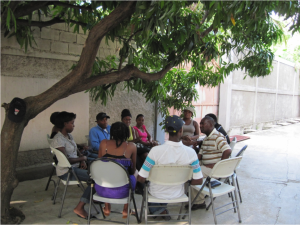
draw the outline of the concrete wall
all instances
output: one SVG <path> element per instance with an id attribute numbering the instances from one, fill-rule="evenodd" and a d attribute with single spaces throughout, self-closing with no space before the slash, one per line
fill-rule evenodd
<path id="1" fill-rule="evenodd" d="M 121 83 L 117 88 L 115 95 L 113 99 L 108 101 L 106 106 L 101 105 L 100 102 L 96 103 L 91 101 L 90 106 L 90 110 L 89 125 L 90 129 L 96 125 L 95 119 L 96 121 L 96 115 L 100 112 L 104 112 L 110 116 L 109 122 L 110 126 L 113 122 L 121 121 L 121 113 L 123 109 L 129 109 L 132 115 L 131 127 L 136 125 L 136 116 L 139 114 L 143 114 L 145 117 L 145 124 L 147 129 L 152 137 L 154 137 L 155 119 L 155 103 L 146 103 L 145 98 L 138 93 L 134 91 L 128 93 L 126 88 L 125 91 Z"/>
<path id="2" fill-rule="evenodd" d="M 219 122 L 224 126 L 226 130 L 230 130 L 231 134 L 241 134 L 245 128 L 258 129 L 262 129 L 263 127 L 281 122 L 287 119 L 298 117 L 300 116 L 300 98 L 299 75 L 299 69 L 298 71 L 294 68 L 294 64 L 278 57 L 277 56 L 273 62 L 273 69 L 270 75 L 265 77 L 255 78 L 246 77 L 244 80 L 245 74 L 241 70 L 232 72 L 225 80 L 224 84 L 221 84 L 220 89 L 220 95 Z"/>
<path id="3" fill-rule="evenodd" d="M 1 32 L 1 103 L 5 102 L 8 103 L 15 97 L 24 98 L 28 96 L 40 94 L 49 88 L 67 74 L 72 65 L 77 62 L 87 37 L 80 28 L 80 34 L 73 33 L 73 28 L 70 28 L 64 24 L 57 24 L 40 30 L 38 27 L 33 27 L 35 40 L 38 46 L 33 44 L 32 48 L 28 47 L 27 54 L 19 45 L 14 36 L 8 39 L 4 37 L 3 32 Z M 127 93 L 119 88 L 115 94 L 113 101 L 109 101 L 106 107 L 101 106 L 100 103 L 95 103 L 91 101 L 88 93 L 78 93 L 70 96 L 55 103 L 36 117 L 30 121 L 24 131 L 22 138 L 18 156 L 17 171 L 18 171 L 20 180 L 38 178 L 37 171 L 41 174 L 47 176 L 51 167 L 52 158 L 46 138 L 46 134 L 50 133 L 53 125 L 48 121 L 52 112 L 65 110 L 76 113 L 77 117 L 73 134 L 77 143 L 86 143 L 85 137 L 94 123 L 96 114 L 101 111 L 107 112 L 111 117 L 110 123 L 120 120 L 120 116 L 122 109 L 127 108 L 131 110 L 134 117 L 139 113 L 143 113 L 146 118 L 146 124 L 150 133 L 154 134 L 154 105 L 150 103 L 146 103 L 144 98 L 134 92 Z M 102 59 L 110 55 L 117 54 L 121 46 L 118 42 L 114 42 L 109 41 L 107 46 L 104 39 L 99 48 L 97 56 Z M 3 107 L 1 110 L 1 127 L 5 116 Z M 49 20 L 49 18 L 43 18 L 43 20 Z"/>

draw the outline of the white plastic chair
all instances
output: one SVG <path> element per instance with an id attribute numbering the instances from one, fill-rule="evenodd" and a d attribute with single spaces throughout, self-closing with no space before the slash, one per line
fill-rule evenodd
<path id="1" fill-rule="evenodd" d="M 147 179 L 144 191 L 143 199 L 141 209 L 141 215 L 140 219 L 142 222 L 143 210 L 145 204 L 145 219 L 146 225 L 148 222 L 148 217 L 174 215 L 178 215 L 178 221 L 181 215 L 188 215 L 188 221 L 191 225 L 191 197 L 184 194 L 178 198 L 170 199 L 172 200 L 160 199 L 155 197 L 148 193 L 148 188 L 149 182 L 161 185 L 171 186 L 183 184 L 192 179 L 193 170 L 191 166 L 187 166 L 165 165 L 156 165 L 151 168 L 148 179 Z M 157 203 L 182 203 L 180 209 L 179 214 L 148 215 L 148 202 Z M 184 202 L 188 202 L 189 206 L 188 214 L 181 214 Z M 191 189 L 190 182 L 188 188 L 190 194 Z"/>
<path id="2" fill-rule="evenodd" d="M 234 151 L 235 144 L 237 143 L 237 139 L 235 136 L 232 141 L 231 141 L 229 145 L 230 145 L 232 151 L 233 149 Z"/>
<path id="3" fill-rule="evenodd" d="M 57 193 L 58 188 L 61 180 L 64 185 L 65 185 L 64 193 L 63 194 L 61 206 L 58 217 L 60 218 L 63 207 L 64 202 L 67 190 L 68 185 L 79 185 L 81 188 L 83 192 L 84 190 L 84 188 L 82 183 L 86 183 L 79 181 L 79 180 L 71 165 L 65 155 L 60 151 L 52 147 L 51 148 L 57 158 L 58 162 L 57 166 L 69 168 L 67 180 L 66 181 L 62 180 L 59 177 L 58 179 L 56 187 L 55 187 L 53 204 L 55 204 Z M 73 174 L 76 179 L 76 181 L 69 181 L 71 173 L 73 173 Z M 99 212 L 94 205 L 97 212 L 98 214 Z"/>
<path id="4" fill-rule="evenodd" d="M 47 191 L 49 186 L 50 182 L 53 181 L 54 185 L 55 188 L 56 184 L 54 180 L 52 180 L 52 177 L 56 168 L 56 165 L 55 160 L 53 157 L 54 161 L 53 163 L 52 161 L 52 166 L 53 166 L 50 173 L 48 181 L 46 186 L 45 191 Z M 51 146 L 52 140 L 49 135 L 48 133 L 47 135 L 47 140 L 49 144 L 50 148 Z M 54 158 L 55 156 L 52 150 L 51 151 L 51 152 L 53 155 Z M 54 197 L 55 196 L 52 196 L 52 200 Z"/>
<path id="5" fill-rule="evenodd" d="M 236 179 L 237 191 L 239 195 L 240 201 L 241 204 L 242 202 L 242 198 L 240 189 L 238 181 L 238 179 L 237 175 L 236 175 Z M 238 157 L 243 156 L 244 153 L 248 146 L 246 144 L 238 153 L 235 157 Z M 234 171 L 235 173 L 236 174 L 236 170 Z M 238 166 L 237 169 L 239 166 L 238 164 Z"/>
<path id="6" fill-rule="evenodd" d="M 129 224 L 130 214 L 130 201 L 132 200 L 134 205 L 135 211 L 135 215 L 138 223 L 140 223 L 138 217 L 134 195 L 134 193 L 132 190 L 132 185 L 130 181 L 129 174 L 126 168 L 112 159 L 105 158 L 101 158 L 96 160 L 91 163 L 90 168 L 90 176 L 93 181 L 100 186 L 108 188 L 114 188 L 121 187 L 129 183 L 129 190 L 128 197 L 120 199 L 114 199 L 102 197 L 96 193 L 90 196 L 90 198 L 88 224 L 90 223 L 90 217 L 91 205 L 92 199 L 101 202 L 116 204 L 128 204 L 128 214 L 126 223 Z M 94 184 L 92 182 L 91 189 L 92 189 Z M 111 220 L 110 220 L 110 222 L 116 222 Z M 104 219 L 105 217 L 103 213 Z"/>
<path id="7" fill-rule="evenodd" d="M 216 216 L 221 214 L 232 209 L 237 209 L 239 221 L 241 224 L 241 219 L 239 207 L 239 203 L 237 200 L 237 188 L 235 180 L 236 180 L 236 176 L 234 172 L 236 168 L 241 161 L 242 157 L 238 157 L 222 160 L 215 164 L 210 174 L 206 179 L 203 185 L 195 185 L 191 187 L 195 188 L 198 192 L 195 198 L 196 200 L 200 193 L 210 196 L 211 200 L 212 208 L 214 219 L 215 224 L 217 224 Z M 230 193 L 231 193 L 233 199 L 233 191 L 234 193 L 235 199 L 230 203 L 224 205 L 217 208 L 215 208 L 214 203 L 214 198 Z M 212 188 L 211 187 L 211 183 L 209 182 L 215 180 L 211 178 L 227 178 L 232 177 L 232 185 L 224 183 L 219 181 L 222 185 Z M 224 211 L 216 214 L 215 210 L 219 209 L 232 203 L 233 204 L 233 208 Z M 206 186 L 207 182 L 209 185 L 209 187 Z"/>

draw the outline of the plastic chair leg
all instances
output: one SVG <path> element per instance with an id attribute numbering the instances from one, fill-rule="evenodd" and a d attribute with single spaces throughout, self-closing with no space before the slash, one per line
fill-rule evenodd
<path id="1" fill-rule="evenodd" d="M 49 186 L 50 181 L 52 180 L 54 183 L 55 185 L 55 183 L 52 179 L 53 174 L 55 170 L 55 166 L 54 168 L 53 166 L 48 180 L 45 190 L 46 191 L 47 191 Z"/>
<path id="2" fill-rule="evenodd" d="M 62 179 L 58 178 L 57 184 L 54 191 L 53 198 L 53 204 L 55 204 L 57 194 L 58 190 L 58 189 L 60 182 L 60 180 Z"/>
<path id="3" fill-rule="evenodd" d="M 239 223 L 241 223 L 242 222 L 240 212 L 239 206 L 239 202 L 237 198 L 237 188 L 234 177 L 232 178 L 233 184 L 235 187 L 234 193 L 235 193 L 236 204 L 238 213 Z"/>
<path id="4" fill-rule="evenodd" d="M 92 197 L 93 184 L 91 184 L 91 188 L 90 199 L 89 205 L 88 218 L 88 223 L 86 224 L 90 224 L 90 219 L 91 211 Z"/>
<path id="5" fill-rule="evenodd" d="M 131 198 L 133 202 L 135 211 L 135 214 L 138 224 L 142 222 L 139 220 L 138 215 L 136 204 L 134 196 L 134 194 L 135 193 L 131 192 L 132 197 Z"/>
<path id="6" fill-rule="evenodd" d="M 242 203 L 242 198 L 239 185 L 237 176 L 236 179 L 236 183 L 238 190 L 239 197 L 240 199 L 240 203 Z"/>
<path id="7" fill-rule="evenodd" d="M 179 213 L 180 214 L 181 214 L 184 204 L 183 202 L 182 202 Z M 178 220 L 180 220 L 180 216 L 179 214 L 177 219 Z"/>
<path id="8" fill-rule="evenodd" d="M 211 183 L 209 183 L 209 189 L 210 195 L 212 206 L 213 215 L 215 224 L 217 224 L 217 222 L 215 210 L 214 204 L 212 191 L 211 187 Z"/>
<path id="9" fill-rule="evenodd" d="M 127 201 L 128 206 L 127 209 L 127 217 L 126 224 L 129 224 L 130 214 L 130 207 L 131 209 L 130 204 L 131 192 L 131 188 L 129 188 L 129 195 Z"/>
<path id="10" fill-rule="evenodd" d="M 67 181 L 65 187 L 64 193 L 63 194 L 61 208 L 59 213 L 58 218 L 61 218 L 61 215 L 62 211 L 65 198 L 66 192 L 67 192 L 67 188 L 69 183 L 70 175 L 70 173 L 68 173 Z"/>

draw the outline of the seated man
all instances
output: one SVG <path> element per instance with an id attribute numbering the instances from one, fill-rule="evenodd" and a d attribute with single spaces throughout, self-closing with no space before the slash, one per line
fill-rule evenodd
<path id="1" fill-rule="evenodd" d="M 200 129 L 202 133 L 206 134 L 207 137 L 203 139 L 203 143 L 202 143 L 198 157 L 202 162 L 201 170 L 203 175 L 205 179 L 210 173 L 214 165 L 221 160 L 228 159 L 231 153 L 231 149 L 226 140 L 223 134 L 222 134 L 215 129 L 215 123 L 213 119 L 209 116 L 205 116 L 200 123 Z M 192 206 L 192 210 L 202 209 L 206 208 L 205 200 L 205 196 L 201 193 Z M 197 196 L 198 191 L 192 188 L 191 194 L 192 201 Z"/>
<path id="2" fill-rule="evenodd" d="M 227 133 L 223 128 L 220 123 L 219 125 L 217 119 L 217 118 L 215 114 L 210 113 L 208 114 L 204 117 L 208 116 L 212 118 L 213 118 L 213 119 L 215 122 L 215 126 L 213 127 L 217 128 L 215 129 L 224 135 L 226 139 L 228 144 L 230 144 L 230 140 L 228 135 L 227 134 Z"/>
<path id="3" fill-rule="evenodd" d="M 98 152 L 101 141 L 105 139 L 109 140 L 110 138 L 110 125 L 108 125 L 107 119 L 111 118 L 105 114 L 107 113 L 100 112 L 96 117 L 96 119 L 97 125 L 94 127 L 90 129 L 89 136 L 91 146 L 93 150 L 94 151 Z"/>
<path id="4" fill-rule="evenodd" d="M 199 161 L 195 152 L 192 148 L 186 146 L 182 143 L 181 139 L 183 132 L 182 127 L 184 123 L 180 117 L 174 115 L 166 118 L 166 129 L 169 134 L 169 140 L 162 145 L 154 147 L 152 149 L 149 153 L 139 173 L 138 178 L 138 182 L 144 183 L 146 179 L 149 175 L 151 168 L 155 165 L 159 165 L 172 164 L 180 166 L 187 165 L 192 165 L 193 169 L 193 176 L 192 185 L 202 184 L 202 178 L 203 176 L 199 165 Z M 184 184 L 173 186 L 167 186 L 150 183 L 149 190 L 150 194 L 157 198 L 164 199 L 172 199 L 180 197 L 184 194 Z M 149 203 L 148 206 L 160 206 L 162 207 L 149 208 L 151 214 L 168 214 L 168 211 L 166 209 L 166 203 Z M 172 218 L 169 216 L 165 216 L 164 219 L 169 220 Z"/>

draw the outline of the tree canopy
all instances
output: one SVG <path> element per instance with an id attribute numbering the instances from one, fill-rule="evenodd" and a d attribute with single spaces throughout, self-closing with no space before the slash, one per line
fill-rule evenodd
<path id="1" fill-rule="evenodd" d="M 133 66 L 138 70 L 147 74 L 163 72 L 163 75 L 143 77 L 132 77 L 125 79 L 128 90 L 135 90 L 143 93 L 148 101 L 159 101 L 161 111 L 167 114 L 167 108 L 172 106 L 179 110 L 198 96 L 195 90 L 195 84 L 216 86 L 234 69 L 243 69 L 250 77 L 270 75 L 272 62 L 274 55 L 270 48 L 272 44 L 282 40 L 283 33 L 270 16 L 275 12 L 287 19 L 292 18 L 293 22 L 289 29 L 293 32 L 299 30 L 299 3 L 295 1 L 280 1 L 276 2 L 264 1 L 206 1 L 200 2 L 180 1 L 141 1 L 133 4 L 131 15 L 117 24 L 112 28 L 108 28 L 106 35 L 106 40 L 117 41 L 122 44 L 118 57 L 110 56 L 103 60 L 96 58 L 90 76 L 97 77 L 109 76 L 113 71 L 121 71 L 124 66 Z M 21 2 L 2 2 L 2 22 L 7 35 L 14 36 L 15 35 L 20 45 L 26 49 L 35 42 L 32 33 L 32 25 L 41 28 L 58 23 L 67 23 L 73 28 L 74 32 L 79 32 L 79 26 L 86 32 L 112 13 L 122 2 L 96 1 L 50 1 L 38 2 L 25 1 Z M 95 86 L 91 85 L 86 86 L 94 100 L 100 100 L 105 104 L 109 96 L 113 96 L 117 84 L 123 80 Z M 193 66 L 188 73 L 180 68 L 180 64 L 185 61 L 190 61 Z M 237 63 L 222 60 L 224 56 L 231 57 L 233 53 L 240 57 Z M 32 21 L 33 14 L 40 16 L 38 21 Z M 46 21 L 41 19 L 42 14 L 50 18 Z M 216 70 L 211 70 L 213 65 Z"/>

